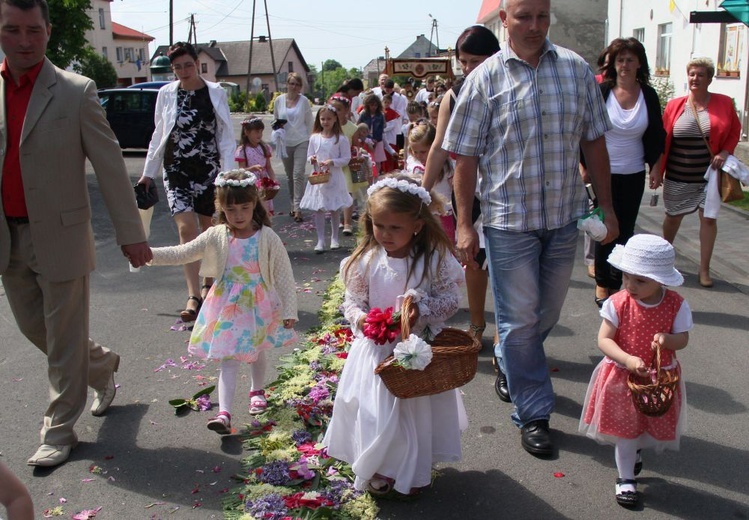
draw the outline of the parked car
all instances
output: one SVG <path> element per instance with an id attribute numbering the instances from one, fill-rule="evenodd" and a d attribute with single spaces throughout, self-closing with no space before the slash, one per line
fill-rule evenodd
<path id="1" fill-rule="evenodd" d="M 107 119 L 119 143 L 121 148 L 147 148 L 155 127 L 154 120 L 154 115 L 158 89 L 145 89 L 118 88 L 114 89 L 105 89 L 98 92 L 101 104 L 106 112 Z"/>
<path id="2" fill-rule="evenodd" d="M 130 85 L 124 88 L 133 89 L 159 89 L 166 85 L 170 83 L 169 81 L 153 81 L 147 82 L 137 83 Z"/>

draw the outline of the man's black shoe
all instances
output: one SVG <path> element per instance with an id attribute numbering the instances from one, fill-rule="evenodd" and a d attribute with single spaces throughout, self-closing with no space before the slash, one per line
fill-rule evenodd
<path id="1" fill-rule="evenodd" d="M 496 364 L 497 376 L 495 382 L 495 390 L 500 400 L 507 403 L 511 403 L 511 399 L 508 387 L 507 381 L 507 377 L 499 367 L 499 363 Z"/>
<path id="2" fill-rule="evenodd" d="M 553 452 L 553 445 L 551 441 L 549 429 L 549 420 L 536 420 L 524 425 L 521 429 L 521 443 L 523 448 L 528 452 L 534 455 L 543 456 L 550 456 Z"/>

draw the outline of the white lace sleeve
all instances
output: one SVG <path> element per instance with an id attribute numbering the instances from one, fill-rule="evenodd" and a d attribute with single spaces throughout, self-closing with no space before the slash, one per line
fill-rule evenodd
<path id="1" fill-rule="evenodd" d="M 369 312 L 369 285 L 364 266 L 364 262 L 360 259 L 349 267 L 345 272 L 346 276 L 343 280 L 346 288 L 343 305 L 343 311 L 344 315 L 349 322 L 353 333 L 357 334 L 361 332 L 358 327 L 359 320 Z M 344 268 L 349 258 L 345 258 L 341 263 L 340 273 L 343 278 L 344 275 Z"/>
<path id="2" fill-rule="evenodd" d="M 436 276 L 433 275 L 426 293 L 418 302 L 419 316 L 415 328 L 420 331 L 428 326 L 435 336 L 441 329 L 444 323 L 458 311 L 460 302 L 460 287 L 464 284 L 465 278 L 463 268 L 449 252 L 440 264 L 436 267 Z"/>

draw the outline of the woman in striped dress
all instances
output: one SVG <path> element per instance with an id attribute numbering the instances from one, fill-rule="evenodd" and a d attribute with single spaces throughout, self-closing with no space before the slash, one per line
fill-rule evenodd
<path id="1" fill-rule="evenodd" d="M 708 58 L 694 58 L 687 65 L 689 95 L 669 101 L 663 116 L 664 126 L 667 133 L 665 149 L 665 173 L 663 197 L 666 213 L 663 225 L 663 237 L 672 244 L 684 216 L 699 210 L 700 226 L 700 253 L 699 284 L 704 287 L 711 287 L 713 283 L 710 274 L 710 262 L 717 234 L 717 220 L 703 216 L 706 182 L 704 175 L 709 166 L 720 169 L 728 155 L 733 153 L 740 136 L 741 126 L 730 97 L 708 91 L 715 69 L 713 62 Z"/>

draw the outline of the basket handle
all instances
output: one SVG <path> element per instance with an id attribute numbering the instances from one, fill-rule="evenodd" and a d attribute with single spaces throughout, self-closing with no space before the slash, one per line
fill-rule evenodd
<path id="1" fill-rule="evenodd" d="M 401 336 L 404 340 L 410 336 L 410 331 L 411 327 L 409 321 L 409 317 L 412 305 L 413 305 L 413 297 L 410 295 L 404 298 L 400 311 L 401 332 Z"/>
<path id="2" fill-rule="evenodd" d="M 660 343 L 656 343 L 656 347 L 655 351 L 651 360 L 650 367 L 655 369 L 656 373 L 656 377 L 659 378 L 661 371 L 661 347 Z"/>

